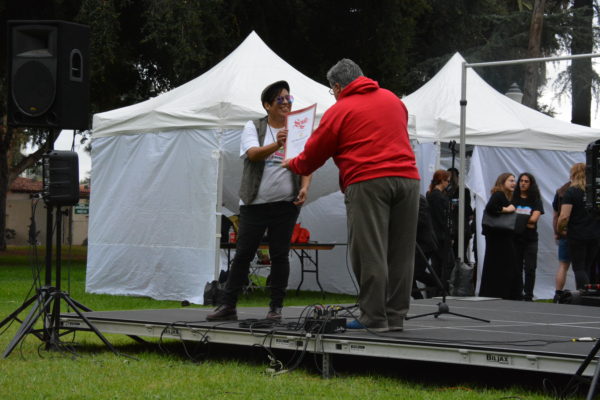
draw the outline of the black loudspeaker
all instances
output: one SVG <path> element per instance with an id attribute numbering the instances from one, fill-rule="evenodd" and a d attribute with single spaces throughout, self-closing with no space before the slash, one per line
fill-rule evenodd
<path id="1" fill-rule="evenodd" d="M 46 204 L 54 206 L 71 206 L 77 204 L 79 200 L 79 181 L 78 156 L 76 152 L 54 150 L 43 155 L 43 198 Z"/>
<path id="2" fill-rule="evenodd" d="M 8 125 L 15 126 L 85 130 L 89 128 L 89 27 L 64 21 L 13 21 L 7 23 L 8 72 L 7 76 L 8 86 Z"/>

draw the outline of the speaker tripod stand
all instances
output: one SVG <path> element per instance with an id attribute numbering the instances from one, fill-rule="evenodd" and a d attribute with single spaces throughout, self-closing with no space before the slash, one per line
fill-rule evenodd
<path id="1" fill-rule="evenodd" d="M 409 317 L 405 317 L 406 320 L 414 319 L 418 318 L 432 315 L 437 319 L 440 315 L 447 314 L 456 316 L 475 320 L 483 322 L 490 323 L 489 320 L 479 318 L 462 314 L 451 312 L 449 307 L 446 301 L 447 291 L 445 286 L 440 279 L 438 275 L 428 260 L 418 243 L 417 242 L 416 247 L 418 252 L 424 260 L 426 265 L 427 269 L 433 277 L 438 287 L 442 292 L 442 301 L 436 305 L 438 305 L 438 310 L 434 312 L 417 315 Z"/>
<path id="2" fill-rule="evenodd" d="M 28 334 L 32 334 L 45 343 L 46 350 L 58 350 L 62 348 L 60 337 L 77 330 L 91 330 L 114 354 L 120 354 L 113 346 L 89 320 L 83 313 L 92 310 L 71 298 L 68 293 L 61 291 L 61 243 L 62 221 L 60 205 L 56 207 L 56 282 L 54 286 L 51 285 L 52 269 L 52 239 L 53 217 L 53 206 L 48 205 L 47 220 L 46 263 L 45 285 L 38 289 L 35 294 L 14 311 L 6 318 L 0 322 L 0 329 L 5 325 L 14 320 L 20 322 L 21 326 L 3 353 L 3 358 L 7 358 L 15 348 Z M 65 302 L 84 322 L 85 327 L 62 327 L 60 319 L 61 302 Z M 21 321 L 18 316 L 31 305 L 31 309 L 26 318 Z M 42 318 L 42 328 L 33 327 Z"/>

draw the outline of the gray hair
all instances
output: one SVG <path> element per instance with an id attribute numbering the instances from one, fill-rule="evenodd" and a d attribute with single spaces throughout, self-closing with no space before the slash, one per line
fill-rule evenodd
<path id="1" fill-rule="evenodd" d="M 360 76 L 363 76 L 363 72 L 357 64 L 350 59 L 344 58 L 337 62 L 334 66 L 329 69 L 326 76 L 331 87 L 337 82 L 343 88 Z"/>

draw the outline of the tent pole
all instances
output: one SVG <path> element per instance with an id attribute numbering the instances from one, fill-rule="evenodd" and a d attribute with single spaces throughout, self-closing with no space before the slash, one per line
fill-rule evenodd
<path id="1" fill-rule="evenodd" d="M 455 256 L 461 259 L 464 254 L 465 243 L 464 242 L 464 216 L 465 210 L 464 205 L 465 199 L 464 182 L 466 151 L 466 105 L 467 107 L 466 92 L 467 68 L 497 66 L 521 64 L 536 62 L 542 62 L 594 58 L 600 57 L 600 53 L 595 53 L 591 54 L 583 54 L 563 56 L 523 59 L 502 61 L 474 63 L 462 62 L 461 79 L 461 96 L 460 105 L 461 109 L 460 118 L 460 147 L 459 190 L 458 243 L 458 255 Z"/>
<path id="2" fill-rule="evenodd" d="M 219 149 L 214 151 L 217 156 L 218 167 L 217 186 L 216 218 L 216 230 L 215 235 L 216 239 L 215 244 L 215 257 L 214 276 L 214 280 L 218 280 L 219 278 L 221 266 L 221 253 L 220 249 L 221 239 L 221 228 L 223 193 L 223 161 L 222 142 L 223 132 L 221 128 L 219 131 Z"/>
<path id="3" fill-rule="evenodd" d="M 461 96 L 460 105 L 461 109 L 460 116 L 460 134 L 459 153 L 460 157 L 459 172 L 459 181 L 458 236 L 458 253 L 455 257 L 462 260 L 465 248 L 464 237 L 465 222 L 464 218 L 465 214 L 465 191 L 464 185 L 466 161 L 466 146 L 465 142 L 466 138 L 466 105 L 467 107 L 466 92 L 467 68 L 466 62 L 462 62 L 461 83 Z"/>
<path id="4" fill-rule="evenodd" d="M 564 56 L 546 57 L 537 58 L 521 59 L 501 61 L 484 62 L 476 63 L 467 63 L 465 66 L 469 68 L 480 67 L 501 66 L 541 62 L 557 61 L 570 60 L 592 58 L 600 57 L 600 53 L 590 53 L 586 54 L 580 54 Z"/>

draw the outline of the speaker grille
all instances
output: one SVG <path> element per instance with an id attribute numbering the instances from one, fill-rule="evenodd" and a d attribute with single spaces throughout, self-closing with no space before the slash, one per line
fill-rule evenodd
<path id="1" fill-rule="evenodd" d="M 54 78 L 46 65 L 36 61 L 29 61 L 24 64 L 14 73 L 12 93 L 15 104 L 23 114 L 34 117 L 42 115 L 48 111 L 54 102 L 56 90 Z"/>
<path id="2" fill-rule="evenodd" d="M 65 21 L 47 20 L 11 20 L 6 22 L 8 35 L 7 46 L 8 53 L 7 74 L 8 91 L 7 102 L 7 121 L 10 126 L 41 127 L 69 129 L 88 129 L 90 121 L 89 98 L 89 27 Z"/>

